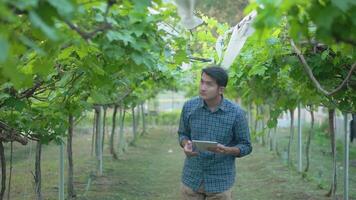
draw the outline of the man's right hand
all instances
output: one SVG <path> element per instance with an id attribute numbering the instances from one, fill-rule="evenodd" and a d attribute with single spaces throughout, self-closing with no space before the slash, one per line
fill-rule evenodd
<path id="1" fill-rule="evenodd" d="M 184 153 L 188 156 L 197 156 L 198 154 L 198 152 L 194 152 L 193 149 L 192 141 L 188 140 L 185 140 L 182 142 L 183 144 Z"/>

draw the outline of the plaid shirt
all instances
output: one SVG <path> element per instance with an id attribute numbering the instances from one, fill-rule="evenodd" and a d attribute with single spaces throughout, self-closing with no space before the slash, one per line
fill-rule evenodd
<path id="1" fill-rule="evenodd" d="M 202 140 L 215 141 L 226 146 L 233 147 L 238 147 L 240 150 L 239 158 L 249 154 L 252 150 L 248 125 L 246 120 L 244 111 L 239 106 L 224 98 L 223 99 L 215 112 L 211 112 L 208 107 L 199 96 L 188 101 L 184 104 L 180 119 L 178 134 L 180 145 L 183 139 L 196 140 Z M 186 157 L 182 175 L 182 182 L 196 192 L 203 185 L 205 192 L 219 193 L 230 189 L 234 183 L 235 179 L 235 156 L 204 151 L 200 152 L 198 156 Z"/>

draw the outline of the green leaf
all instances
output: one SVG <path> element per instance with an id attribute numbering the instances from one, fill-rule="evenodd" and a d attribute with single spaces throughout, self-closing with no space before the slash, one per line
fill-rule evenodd
<path id="1" fill-rule="evenodd" d="M 54 66 L 53 61 L 49 58 L 39 58 L 33 63 L 34 67 L 33 68 L 33 72 L 42 76 L 43 77 L 45 77 L 50 74 L 54 70 Z"/>
<path id="2" fill-rule="evenodd" d="M 264 66 L 260 65 L 254 65 L 249 72 L 249 76 L 259 75 L 261 76 L 265 74 L 265 71 L 268 69 Z"/>
<path id="3" fill-rule="evenodd" d="M 324 60 L 328 57 L 329 53 L 329 50 L 326 50 L 322 52 L 321 56 L 322 60 Z"/>
<path id="4" fill-rule="evenodd" d="M 162 4 L 162 0 L 154 0 L 152 1 L 159 5 L 160 5 Z"/>
<path id="5" fill-rule="evenodd" d="M 75 47 L 73 46 L 69 46 L 71 47 L 68 47 L 64 49 L 61 51 L 60 52 L 58 56 L 58 59 L 62 60 L 63 58 L 63 60 L 69 58 L 69 57 L 73 52 L 75 49 Z"/>
<path id="6" fill-rule="evenodd" d="M 29 7 L 36 7 L 38 3 L 39 0 L 27 0 L 25 1 L 12 1 L 11 4 L 13 4 L 18 8 L 22 10 L 23 10 Z"/>
<path id="7" fill-rule="evenodd" d="M 19 112 L 23 110 L 27 105 L 24 101 L 19 100 L 13 97 L 9 97 L 11 98 L 6 99 L 4 103 L 4 105 L 15 109 L 15 110 L 19 111 Z"/>
<path id="8" fill-rule="evenodd" d="M 145 11 L 150 4 L 150 0 L 133 0 L 134 4 L 134 8 L 136 12 L 140 13 Z"/>
<path id="9" fill-rule="evenodd" d="M 4 62 L 7 58 L 9 49 L 9 45 L 7 41 L 0 36 L 0 62 Z"/>
<path id="10" fill-rule="evenodd" d="M 6 93 L 0 93 L 0 102 L 10 97 L 10 95 Z"/>
<path id="11" fill-rule="evenodd" d="M 345 12 L 346 11 L 350 8 L 352 4 L 352 0 L 331 0 L 332 4 L 339 8 L 341 10 Z"/>
<path id="12" fill-rule="evenodd" d="M 111 30 L 107 32 L 106 35 L 110 42 L 113 41 L 123 41 L 126 46 L 128 43 L 129 42 L 134 43 L 134 41 L 132 37 L 130 32 L 126 31 L 119 32 L 115 31 L 111 31 Z"/>
<path id="13" fill-rule="evenodd" d="M 2 75 L 3 75 L 11 80 L 9 81 L 14 84 L 15 89 L 20 89 L 24 87 L 31 87 L 33 82 L 32 75 L 33 74 L 27 75 L 29 74 L 25 74 L 18 69 L 15 63 L 11 63 L 9 62 L 5 65 L 3 65 L 2 70 Z"/>
<path id="14" fill-rule="evenodd" d="M 315 20 L 316 25 L 324 28 L 327 30 L 330 30 L 332 23 L 336 17 L 340 14 L 335 7 L 331 6 L 321 8 L 319 7 L 314 8 L 314 12 L 311 13 L 311 14 Z"/>
<path id="15" fill-rule="evenodd" d="M 46 54 L 35 42 L 31 40 L 27 37 L 23 35 L 20 35 L 19 38 L 22 43 L 29 47 L 33 49 L 40 55 L 44 55 Z"/>
<path id="16" fill-rule="evenodd" d="M 70 1 L 66 0 L 48 0 L 48 1 L 52 6 L 56 8 L 58 13 L 62 16 L 67 18 L 68 17 L 72 14 L 74 10 L 73 6 Z"/>
<path id="17" fill-rule="evenodd" d="M 117 45 L 113 46 L 112 44 L 111 46 L 107 47 L 104 49 L 105 55 L 106 55 L 110 58 L 117 60 L 121 60 L 125 53 L 125 50 L 119 46 Z"/>
<path id="18" fill-rule="evenodd" d="M 37 13 L 33 11 L 29 11 L 29 17 L 33 25 L 38 28 L 42 30 L 43 33 L 50 39 L 54 41 L 58 40 L 58 37 L 56 31 L 51 27 L 45 23 Z"/>
<path id="19" fill-rule="evenodd" d="M 93 90 L 91 93 L 91 97 L 95 103 L 102 103 L 106 101 L 106 99 L 105 95 L 102 94 L 96 90 Z"/>
<path id="20" fill-rule="evenodd" d="M 174 56 L 174 59 L 177 64 L 180 64 L 185 61 L 186 61 L 190 60 L 188 59 L 186 51 L 182 49 L 181 49 L 177 51 Z"/>
<path id="21" fill-rule="evenodd" d="M 144 59 L 142 55 L 136 52 L 133 52 L 130 56 L 135 63 L 135 64 L 140 65 L 144 62 Z"/>
<path id="22" fill-rule="evenodd" d="M 101 76 L 105 75 L 105 71 L 100 67 L 94 64 L 92 65 L 90 65 L 91 70 L 95 73 L 99 75 L 103 75 Z"/>
<path id="23" fill-rule="evenodd" d="M 72 74 L 70 73 L 66 73 L 61 77 L 60 82 L 59 80 L 56 84 L 57 87 L 63 87 L 69 82 L 72 77 Z"/>
<path id="24" fill-rule="evenodd" d="M 79 47 L 76 50 L 76 52 L 80 58 L 81 59 L 83 59 L 90 53 L 94 54 L 99 52 L 97 48 L 93 46 L 88 46 L 87 44 L 83 43 L 81 43 Z"/>
<path id="25" fill-rule="evenodd" d="M 145 24 L 141 23 L 140 24 L 134 25 L 131 29 L 132 32 L 138 37 L 139 37 L 144 33 L 145 29 Z"/>
<path id="26" fill-rule="evenodd" d="M 100 22 L 104 22 L 104 17 L 101 13 L 97 13 L 95 16 L 95 21 Z"/>

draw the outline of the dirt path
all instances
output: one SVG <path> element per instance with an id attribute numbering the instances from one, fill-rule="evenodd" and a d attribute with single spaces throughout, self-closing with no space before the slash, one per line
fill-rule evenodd
<path id="1" fill-rule="evenodd" d="M 150 134 L 140 139 L 137 146 L 129 148 L 128 152 L 117 161 L 112 160 L 108 154 L 104 160 L 104 176 L 99 178 L 94 179 L 89 191 L 84 199 L 120 200 L 118 199 L 135 200 L 179 200 L 179 193 L 180 177 L 184 156 L 177 144 L 177 140 L 176 136 L 172 130 L 152 130 Z M 253 152 L 250 156 L 238 160 L 238 173 L 237 182 L 234 187 L 233 197 L 237 200 L 294 200 L 299 199 L 303 200 L 314 199 L 329 199 L 324 197 L 326 191 L 318 189 L 315 183 L 311 183 L 301 178 L 299 174 L 286 168 L 279 159 L 263 147 L 255 145 Z"/>

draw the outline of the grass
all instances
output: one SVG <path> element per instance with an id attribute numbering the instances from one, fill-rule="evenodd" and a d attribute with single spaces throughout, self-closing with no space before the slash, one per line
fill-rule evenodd
<path id="1" fill-rule="evenodd" d="M 35 199 L 34 188 L 34 180 L 33 178 L 35 154 L 36 143 L 30 143 L 25 146 L 17 145 L 19 144 L 14 145 L 13 166 L 11 189 L 11 199 Z M 59 156 L 59 146 L 53 144 L 49 145 L 42 145 L 42 190 L 44 199 L 58 199 Z M 90 155 L 90 141 L 88 135 L 79 135 L 75 138 L 73 147 L 74 155 L 74 161 L 75 163 L 74 172 L 76 184 L 80 186 L 82 184 L 86 181 L 88 175 L 95 165 L 94 161 Z M 7 160 L 9 160 L 9 146 L 8 144 L 6 150 L 7 156 Z M 65 177 L 66 175 L 67 167 L 65 170 Z M 7 165 L 9 168 L 9 161 Z"/>
<path id="2" fill-rule="evenodd" d="M 330 189 L 332 173 L 332 160 L 331 147 L 330 140 L 326 133 L 316 129 L 313 135 L 310 148 L 310 162 L 309 171 L 303 175 L 305 179 L 317 186 L 318 188 L 323 189 L 325 194 Z M 337 146 L 337 196 L 342 198 L 343 194 L 344 186 L 343 180 L 344 166 L 344 161 L 343 148 L 344 146 L 341 141 L 338 140 L 336 144 Z M 350 199 L 356 199 L 356 164 L 356 144 L 350 144 L 350 152 L 349 157 L 350 161 L 349 174 L 349 191 Z M 287 148 L 289 137 L 289 129 L 282 129 L 284 128 L 278 130 L 278 138 L 279 148 L 283 155 L 283 151 L 287 152 Z M 293 164 L 292 167 L 295 171 L 297 167 L 297 129 L 295 129 L 295 133 L 294 138 L 291 149 L 291 159 Z M 307 134 L 307 129 L 303 129 L 303 158 L 302 162 L 304 168 L 306 163 L 305 152 L 305 147 Z"/>
<path id="3" fill-rule="evenodd" d="M 109 200 L 179 200 L 180 177 L 184 159 L 184 155 L 177 143 L 176 128 L 167 126 L 149 129 L 149 134 L 142 137 L 138 140 L 135 147 L 129 147 L 126 153 L 119 156 L 119 160 L 113 160 L 109 154 L 108 145 L 105 146 L 104 153 L 103 176 L 90 175 L 95 172 L 96 164 L 95 157 L 90 156 L 91 135 L 77 132 L 73 141 L 75 186 L 78 200 L 94 199 Z M 312 160 L 310 172 L 306 178 L 293 169 L 289 169 L 275 153 L 270 151 L 265 147 L 255 144 L 252 154 L 237 161 L 237 180 L 233 190 L 234 200 L 259 200 L 274 199 L 278 200 L 313 199 L 329 199 L 323 196 L 326 194 L 331 166 L 329 155 L 321 153 L 328 150 L 327 141 L 321 141 L 317 138 L 312 141 Z M 13 176 L 11 192 L 11 199 L 35 199 L 33 187 L 33 178 L 31 173 L 34 169 L 34 156 L 35 144 L 30 144 L 26 146 L 15 145 Z M 55 145 L 44 146 L 42 162 L 42 183 L 44 199 L 58 199 L 58 169 L 59 147 Z M 350 167 L 350 199 L 356 199 L 355 180 L 355 167 Z M 282 149 L 288 135 L 285 130 L 280 130 L 280 149 Z M 339 180 L 338 194 L 341 198 L 342 190 L 342 181 Z M 87 186 L 89 177 L 92 177 L 88 192 L 84 191 Z M 322 168 L 323 177 L 313 178 L 317 176 Z M 353 149 L 349 159 L 355 159 Z M 325 182 L 322 188 L 318 181 Z M 10 146 L 6 144 L 7 154 Z M 321 142 L 326 144 L 325 146 L 318 144 Z"/>
<path id="4" fill-rule="evenodd" d="M 91 199 L 125 199 L 129 200 L 150 199 L 176 199 L 178 192 L 181 168 L 183 164 L 183 156 L 179 150 L 177 143 L 176 137 L 173 133 L 172 129 L 160 130 L 155 129 L 150 131 L 148 135 L 140 138 L 135 147 L 129 148 L 127 153 L 121 156 L 117 162 L 106 156 L 104 167 L 104 172 L 105 176 L 101 177 L 97 177 L 92 188 L 96 188 L 89 191 L 87 197 Z"/>

